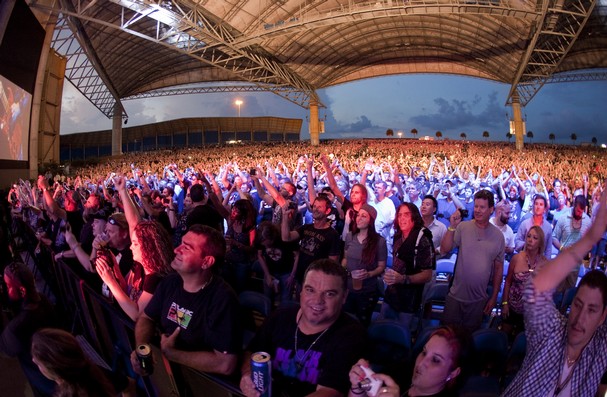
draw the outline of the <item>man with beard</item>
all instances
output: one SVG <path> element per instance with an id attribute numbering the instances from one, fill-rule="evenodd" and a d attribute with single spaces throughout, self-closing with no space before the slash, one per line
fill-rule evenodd
<path id="1" fill-rule="evenodd" d="M 294 278 L 301 287 L 307 267 L 316 259 L 329 258 L 338 262 L 340 253 L 339 236 L 336 230 L 332 228 L 327 218 L 331 211 L 331 203 L 326 196 L 318 196 L 314 201 L 312 205 L 313 223 L 303 225 L 292 231 L 289 229 L 288 216 L 289 207 L 287 203 L 283 207 L 283 211 L 281 233 L 283 241 L 287 242 L 292 241 L 299 240 L 300 250 L 299 260 L 297 264 L 293 269 L 288 281 L 290 284 Z"/>
<path id="2" fill-rule="evenodd" d="M 511 209 L 510 204 L 505 201 L 501 201 L 496 205 L 495 214 L 489 221 L 501 231 L 504 236 L 505 242 L 505 253 L 508 259 L 514 252 L 515 243 L 514 242 L 514 234 L 512 230 L 508 224 L 507 224 L 510 218 Z"/>
<path id="3" fill-rule="evenodd" d="M 31 347 L 31 338 L 36 331 L 42 328 L 55 326 L 55 318 L 52 306 L 45 296 L 36 291 L 33 273 L 23 263 L 13 262 L 4 269 L 4 281 L 6 285 L 8 297 L 14 308 L 14 317 L 5 326 L 0 336 L 0 352 L 8 356 L 17 358 L 27 379 L 30 383 L 33 392 L 36 397 L 47 396 L 53 396 L 55 388 L 54 382 L 45 377 L 33 362 L 30 351 Z"/>
<path id="4" fill-rule="evenodd" d="M 561 251 L 566 247 L 570 246 L 581 239 L 581 238 L 591 226 L 591 219 L 586 213 L 587 202 L 584 196 L 579 195 L 574 198 L 573 206 L 570 214 L 559 218 L 555 226 L 553 233 L 553 243 L 557 249 Z M 558 290 L 563 292 L 569 288 L 574 287 L 576 283 L 581 263 L 580 261 L 559 287 Z"/>

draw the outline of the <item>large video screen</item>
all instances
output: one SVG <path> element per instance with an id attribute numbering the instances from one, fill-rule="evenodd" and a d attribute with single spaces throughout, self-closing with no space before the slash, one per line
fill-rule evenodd
<path id="1" fill-rule="evenodd" d="M 4 77 L 0 75 L 0 159 L 7 160 L 27 160 L 29 137 L 28 133 L 29 129 L 32 95 Z"/>
<path id="2" fill-rule="evenodd" d="M 32 104 L 32 96 L 34 92 L 38 67 L 45 36 L 45 31 L 27 4 L 25 0 L 5 1 L 0 0 L 0 15 L 3 15 L 2 21 L 6 20 L 5 15 L 10 15 L 6 24 L 0 27 L 0 168 L 11 169 L 27 167 L 29 159 L 29 136 L 30 116 Z"/>

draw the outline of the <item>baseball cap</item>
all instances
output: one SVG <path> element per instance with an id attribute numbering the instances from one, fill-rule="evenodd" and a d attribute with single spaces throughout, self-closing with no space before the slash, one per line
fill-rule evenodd
<path id="1" fill-rule="evenodd" d="M 126 217 L 123 213 L 115 213 L 111 215 L 110 215 L 107 221 L 112 225 L 116 225 L 122 229 L 127 230 L 128 230 L 129 226 Z"/>

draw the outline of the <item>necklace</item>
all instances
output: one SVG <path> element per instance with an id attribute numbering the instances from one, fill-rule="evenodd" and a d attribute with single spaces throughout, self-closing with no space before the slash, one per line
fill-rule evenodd
<path id="1" fill-rule="evenodd" d="M 301 357 L 298 349 L 298 343 L 299 323 L 303 314 L 298 318 L 297 322 L 294 337 L 295 362 L 296 367 L 298 372 L 302 370 L 305 362 L 312 348 L 318 341 L 328 330 L 330 326 L 328 327 L 320 333 L 307 349 Z"/>
<path id="2" fill-rule="evenodd" d="M 576 363 L 577 359 L 578 358 L 574 359 L 571 359 L 567 353 L 566 355 L 566 360 L 568 367 L 570 367 Z"/>
<path id="3" fill-rule="evenodd" d="M 201 291 L 205 289 L 209 284 L 212 281 L 213 277 L 212 275 L 205 283 L 201 286 L 199 291 Z"/>
<path id="4" fill-rule="evenodd" d="M 537 265 L 538 255 L 534 258 L 533 267 L 530 262 L 529 254 L 526 255 L 527 260 L 528 270 L 529 272 L 533 272 L 535 269 Z"/>

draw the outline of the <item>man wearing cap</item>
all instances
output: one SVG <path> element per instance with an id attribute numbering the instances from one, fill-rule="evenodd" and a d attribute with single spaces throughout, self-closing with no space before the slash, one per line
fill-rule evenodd
<path id="1" fill-rule="evenodd" d="M 107 217 L 104 231 L 100 230 L 106 216 L 104 211 L 100 211 L 93 215 L 94 220 L 95 236 L 92 246 L 92 250 L 87 260 L 86 253 L 72 233 L 66 231 L 66 239 L 72 251 L 74 252 L 80 263 L 87 271 L 94 272 L 93 263 L 98 254 L 98 251 L 105 248 L 109 249 L 114 256 L 118 265 L 121 274 L 124 278 L 132 268 L 134 263 L 132 252 L 130 248 L 131 243 L 130 239 L 128 221 L 123 213 L 115 213 Z M 109 291 L 104 287 L 102 293 L 107 296 Z"/>

